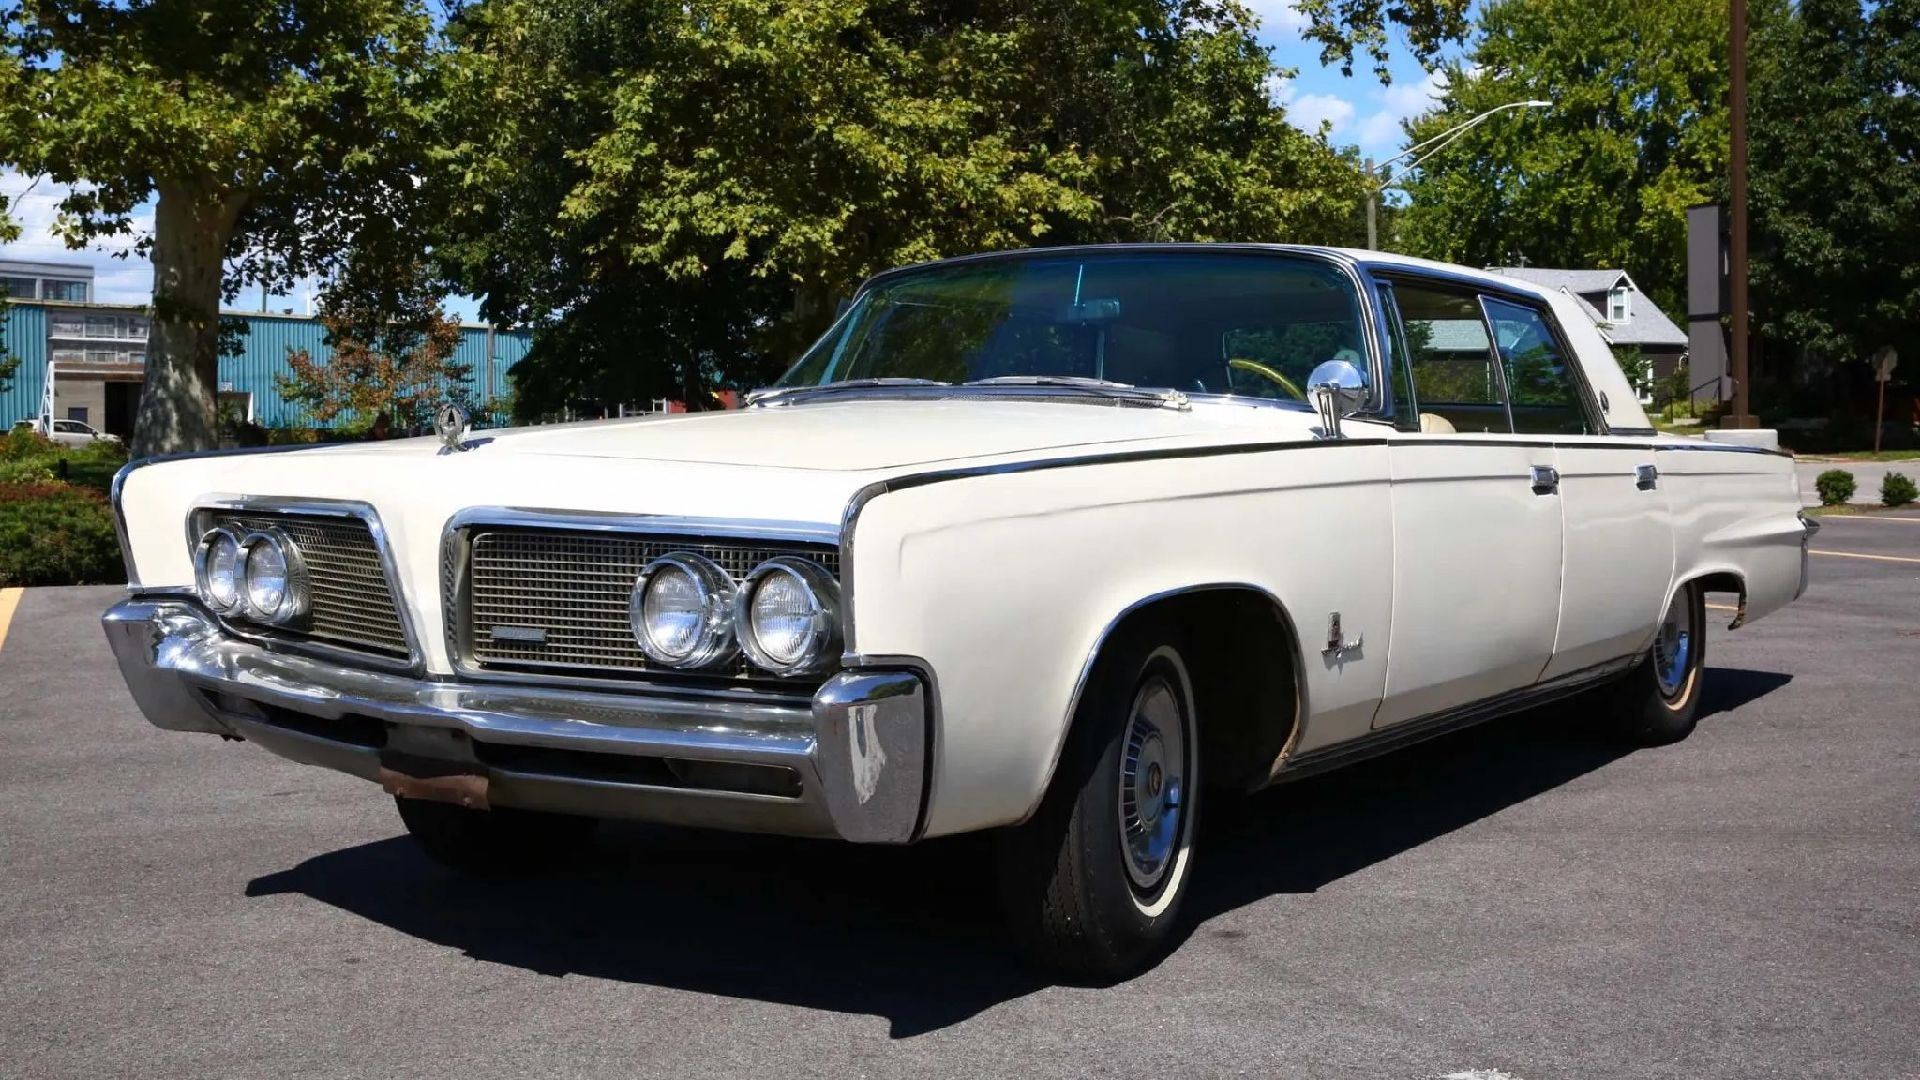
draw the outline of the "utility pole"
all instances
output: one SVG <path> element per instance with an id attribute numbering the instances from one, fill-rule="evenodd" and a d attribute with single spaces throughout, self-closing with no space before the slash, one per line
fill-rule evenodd
<path id="1" fill-rule="evenodd" d="M 1367 245 L 1370 250 L 1378 250 L 1377 229 L 1376 221 L 1378 189 L 1374 181 L 1375 174 L 1372 156 L 1367 156 L 1365 160 L 1365 174 L 1367 190 L 1366 220 L 1367 226 Z"/>
<path id="2" fill-rule="evenodd" d="M 1729 292 L 1732 377 L 1734 381 L 1733 412 L 1722 420 L 1723 428 L 1758 428 L 1758 421 L 1750 412 L 1750 365 L 1748 272 L 1747 72 L 1746 57 L 1746 0 L 1730 0 L 1730 183 Z"/>

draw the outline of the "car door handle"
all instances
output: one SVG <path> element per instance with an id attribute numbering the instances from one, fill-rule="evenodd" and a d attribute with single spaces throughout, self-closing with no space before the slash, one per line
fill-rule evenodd
<path id="1" fill-rule="evenodd" d="M 1557 469 L 1549 466 L 1534 465 L 1530 467 L 1530 480 L 1534 493 L 1542 495 L 1553 494 L 1557 492 L 1560 480 L 1560 475 Z"/>
<path id="2" fill-rule="evenodd" d="M 1636 487 L 1641 490 L 1653 490 L 1657 487 L 1658 473 L 1657 466 L 1650 464 L 1643 464 L 1635 466 Z"/>

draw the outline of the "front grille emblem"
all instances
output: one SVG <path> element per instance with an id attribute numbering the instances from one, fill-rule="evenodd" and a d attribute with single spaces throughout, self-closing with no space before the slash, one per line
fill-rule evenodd
<path id="1" fill-rule="evenodd" d="M 512 642 L 535 645 L 545 645 L 547 640 L 547 629 L 536 627 L 502 625 L 493 627 L 490 632 L 491 640 L 498 642 Z"/>

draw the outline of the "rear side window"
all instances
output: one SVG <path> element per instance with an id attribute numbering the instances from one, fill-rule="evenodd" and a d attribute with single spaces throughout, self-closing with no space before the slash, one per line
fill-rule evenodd
<path id="1" fill-rule="evenodd" d="M 1571 360 L 1559 344 L 1545 315 L 1536 309 L 1488 297 L 1481 298 L 1504 371 L 1510 400 L 1513 429 L 1520 433 L 1587 435 L 1596 430 L 1589 418 Z"/>
<path id="2" fill-rule="evenodd" d="M 1502 374 L 1494 362 L 1495 354 L 1476 295 L 1439 289 L 1410 282 L 1395 282 L 1393 290 L 1401 321 L 1402 345 L 1420 418 L 1420 430 L 1431 432 L 1465 432 L 1504 433 L 1510 431 Z"/>

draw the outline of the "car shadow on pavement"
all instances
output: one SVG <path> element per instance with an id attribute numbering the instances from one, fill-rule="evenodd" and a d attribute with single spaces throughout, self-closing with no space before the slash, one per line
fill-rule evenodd
<path id="1" fill-rule="evenodd" d="M 404 835 L 334 851 L 248 883 L 248 897 L 299 894 L 480 960 L 553 976 L 581 975 L 887 1018 L 896 1039 L 938 1030 L 1053 983 L 1014 960 L 999 924 L 986 840 L 964 837 L 893 849 L 609 823 L 589 858 L 572 868 L 529 880 L 462 877 L 430 863 Z M 1203 828 L 1203 854 L 1183 922 L 1189 927 L 1278 893 L 1307 893 L 1602 767 L 1629 751 L 1569 727 L 1564 710 L 1547 707 L 1223 806 Z M 1702 709 L 1719 714 L 1786 684 L 1787 675 L 1709 668 Z"/>

